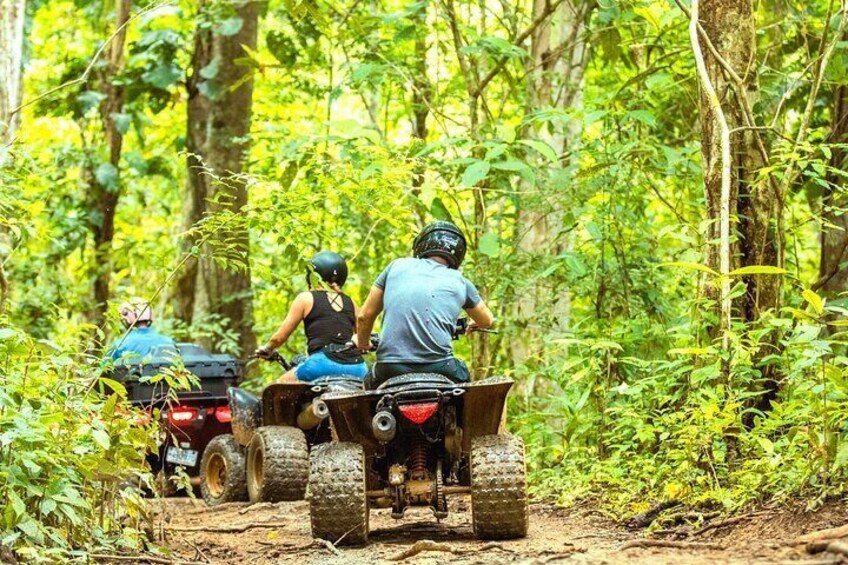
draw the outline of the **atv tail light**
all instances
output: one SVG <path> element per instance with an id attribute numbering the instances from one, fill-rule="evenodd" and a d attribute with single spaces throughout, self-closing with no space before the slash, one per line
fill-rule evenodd
<path id="1" fill-rule="evenodd" d="M 229 406 L 223 406 L 216 408 L 214 413 L 217 420 L 221 423 L 226 423 L 231 422 L 232 418 L 231 410 Z"/>
<path id="2" fill-rule="evenodd" d="M 423 403 L 403 405 L 398 407 L 401 414 L 410 421 L 416 424 L 422 424 L 435 414 L 438 409 L 438 402 L 430 402 L 428 403 Z"/>
<path id="3" fill-rule="evenodd" d="M 198 411 L 196 408 L 183 406 L 179 406 L 168 412 L 169 421 L 173 424 L 178 425 L 184 425 L 194 420 L 198 416 Z"/>

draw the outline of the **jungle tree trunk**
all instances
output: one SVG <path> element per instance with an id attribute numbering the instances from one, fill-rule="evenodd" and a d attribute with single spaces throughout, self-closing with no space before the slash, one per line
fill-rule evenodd
<path id="1" fill-rule="evenodd" d="M 427 38 L 429 31 L 427 24 L 427 6 L 426 4 L 418 10 L 413 19 L 415 26 L 415 33 L 412 102 L 412 135 L 422 146 L 426 144 L 428 132 L 427 123 L 431 94 L 431 85 L 427 73 L 427 55 L 428 51 Z M 412 180 L 413 194 L 418 196 L 424 181 L 424 172 L 423 167 L 419 167 L 414 171 Z M 420 202 L 416 201 L 416 210 L 420 229 L 426 224 L 427 209 Z"/>
<path id="2" fill-rule="evenodd" d="M 19 122 L 19 113 L 11 114 L 20 104 L 25 14 L 25 0 L 0 0 L 0 78 L 0 138 L 0 145 L 6 145 L 12 142 Z M 9 290 L 9 285 L 4 266 L 6 258 L 5 254 L 0 254 L 0 316 L 5 311 Z M 5 243 L 4 247 L 10 247 L 7 230 L 0 226 L 0 243 Z M 4 166 L 3 160 L 0 156 L 0 167 Z"/>
<path id="3" fill-rule="evenodd" d="M 0 77 L 4 77 L 0 81 L 0 142 L 6 144 L 11 142 L 19 122 L 19 113 L 11 114 L 12 111 L 20 105 L 25 15 L 25 0 L 0 0 Z"/>
<path id="4" fill-rule="evenodd" d="M 539 25 L 531 35 L 531 49 L 528 61 L 527 90 L 525 113 L 528 117 L 541 110 L 554 109 L 560 110 L 571 109 L 579 111 L 583 104 L 583 79 L 588 61 L 587 28 L 595 3 L 587 0 L 568 0 L 563 3 L 552 16 Z M 540 343 L 538 325 L 542 320 L 544 326 L 560 332 L 569 327 L 571 306 L 568 289 L 552 287 L 540 280 L 534 286 L 519 293 L 513 318 L 522 329 L 522 338 L 510 341 L 510 356 L 513 363 L 520 363 L 539 352 L 528 351 L 528 343 Z M 542 202 L 535 202 L 525 197 L 518 210 L 518 246 L 531 263 L 540 258 L 559 255 L 570 246 L 563 232 L 562 214 L 557 210 L 550 210 L 549 199 L 542 198 Z M 580 140 L 580 121 L 576 120 L 569 123 L 561 122 L 526 127 L 522 134 L 524 138 L 544 141 L 554 149 L 561 158 L 560 166 L 566 166 L 571 152 L 575 150 Z M 533 20 L 537 19 L 549 9 L 550 0 L 533 0 Z M 550 319 L 540 320 L 540 305 L 551 302 Z M 535 154 L 527 159 L 539 159 Z"/>
<path id="5" fill-rule="evenodd" d="M 782 266 L 783 260 L 777 229 L 778 221 L 783 212 L 778 205 L 774 190 L 766 183 L 756 183 L 756 172 L 765 165 L 753 132 L 742 130 L 746 125 L 740 101 L 719 63 L 705 47 L 704 56 L 710 79 L 720 100 L 731 134 L 731 190 L 730 207 L 732 221 L 737 221 L 738 242 L 732 254 L 731 268 L 746 266 Z M 755 19 L 751 0 L 701 0 L 701 25 L 722 58 L 745 79 L 745 90 L 752 106 L 758 95 Z M 702 151 L 708 217 L 713 220 L 708 229 L 707 239 L 712 242 L 718 241 L 721 174 L 720 134 L 716 116 L 702 90 L 700 103 Z M 755 321 L 764 311 L 779 307 L 782 278 L 770 275 L 756 275 L 745 278 L 747 293 L 733 304 L 737 314 L 747 321 Z M 707 263 L 718 271 L 718 249 L 710 244 L 707 248 Z"/>
<path id="6" fill-rule="evenodd" d="M 89 229 L 92 235 L 94 249 L 92 265 L 95 270 L 93 285 L 93 303 L 90 315 L 92 323 L 102 328 L 105 324 L 105 316 L 110 296 L 110 282 L 112 271 L 112 249 L 115 214 L 121 191 L 120 169 L 123 135 L 117 128 L 115 117 L 124 110 L 124 87 L 115 81 L 123 69 L 126 38 L 126 25 L 130 11 L 130 0 L 117 0 L 115 6 L 115 35 L 106 53 L 107 63 L 100 76 L 101 91 L 105 97 L 99 106 L 107 157 L 105 161 L 89 159 L 87 176 L 88 182 L 88 206 L 90 213 Z M 99 157 L 101 152 L 94 152 Z"/>
<path id="7" fill-rule="evenodd" d="M 783 211 L 772 184 L 756 181 L 757 170 L 765 165 L 763 154 L 758 148 L 754 132 L 743 129 L 747 124 L 743 110 L 744 106 L 731 80 L 708 48 L 702 47 L 708 75 L 717 95 L 730 132 L 730 187 L 729 210 L 731 229 L 736 231 L 737 241 L 730 253 L 730 269 L 748 266 L 783 266 L 780 228 Z M 751 0 L 701 0 L 700 5 L 700 23 L 716 50 L 732 69 L 743 78 L 743 87 L 751 108 L 756 102 L 758 93 L 755 13 Z M 707 230 L 707 264 L 716 271 L 720 270 L 720 252 L 714 243 L 720 240 L 721 177 L 722 173 L 720 120 L 702 87 L 700 102 L 702 153 L 708 218 L 712 221 Z M 746 322 L 756 322 L 765 311 L 777 309 L 781 302 L 782 277 L 772 275 L 753 275 L 743 278 L 748 291 L 732 303 L 734 314 Z M 778 388 L 777 377 L 768 366 L 763 369 L 762 395 L 757 402 L 758 409 L 768 410 Z M 757 357 L 761 358 L 774 350 L 777 345 L 775 335 L 770 342 L 763 343 Z"/>
<path id="8" fill-rule="evenodd" d="M 821 247 L 819 278 L 814 286 L 814 290 L 821 289 L 826 295 L 835 296 L 848 289 L 848 270 L 843 265 L 848 259 L 848 202 L 843 191 L 836 188 L 845 184 L 844 178 L 828 170 L 827 178 L 827 186 L 822 197 L 822 214 Z M 834 144 L 848 144 L 848 86 L 839 84 L 834 90 L 834 101 L 832 115 L 832 126 L 829 143 Z M 844 171 L 848 165 L 845 148 L 833 147 L 829 167 Z"/>
<path id="9" fill-rule="evenodd" d="M 188 84 L 187 166 L 188 170 L 184 217 L 186 228 L 191 227 L 203 218 L 221 212 L 235 214 L 231 221 L 216 224 L 215 231 L 200 236 L 205 242 L 198 251 L 197 257 L 189 260 L 177 282 L 175 308 L 178 317 L 187 322 L 210 315 L 221 316 L 226 322 L 226 329 L 236 332 L 242 354 L 255 348 L 249 263 L 249 237 L 246 224 L 238 215 L 248 202 L 247 182 L 241 177 L 247 156 L 252 110 L 253 79 L 250 69 L 235 62 L 247 55 L 242 45 L 255 50 L 257 42 L 259 3 L 249 1 L 235 5 L 234 12 L 241 25 L 222 25 L 198 29 L 196 33 L 191 75 Z M 201 242 L 195 238 L 185 244 L 190 247 Z"/>

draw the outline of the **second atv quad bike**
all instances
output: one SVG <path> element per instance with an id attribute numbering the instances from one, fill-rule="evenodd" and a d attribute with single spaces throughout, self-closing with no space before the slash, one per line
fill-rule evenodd
<path id="1" fill-rule="evenodd" d="M 230 388 L 228 392 L 231 410 L 233 435 L 228 437 L 228 444 L 206 449 L 210 457 L 204 456 L 201 473 L 201 491 L 207 504 L 214 505 L 228 501 L 248 499 L 252 502 L 270 502 L 299 500 L 304 497 L 309 475 L 309 450 L 311 446 L 329 442 L 331 438 L 328 417 L 329 413 L 320 396 L 329 391 L 346 390 L 360 390 L 363 382 L 351 376 L 326 376 L 313 382 L 272 383 L 264 389 L 260 398 L 238 388 Z M 273 353 L 267 360 L 277 361 L 287 370 L 297 363 L 290 363 L 277 353 Z"/>
<path id="2" fill-rule="evenodd" d="M 528 533 L 528 514 L 524 447 L 521 439 L 499 431 L 503 409 L 512 380 L 498 377 L 467 383 L 456 383 L 441 375 L 421 373 L 392 377 L 374 390 L 329 392 L 324 397 L 338 440 L 313 454 L 310 472 L 310 511 L 313 536 L 333 542 L 355 544 L 367 542 L 370 506 L 391 504 L 393 517 L 400 520 L 409 506 L 429 506 L 438 520 L 448 514 L 447 497 L 452 494 L 471 493 L 473 530 L 481 539 L 502 539 L 522 537 Z"/>

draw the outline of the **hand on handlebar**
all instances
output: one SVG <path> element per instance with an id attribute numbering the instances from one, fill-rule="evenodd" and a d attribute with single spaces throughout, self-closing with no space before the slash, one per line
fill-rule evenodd
<path id="1" fill-rule="evenodd" d="M 367 353 L 375 351 L 377 347 L 376 338 L 376 334 L 372 334 L 372 336 L 368 344 L 364 346 L 360 346 L 358 342 L 358 335 L 354 334 L 351 339 L 351 345 L 361 353 Z"/>
<path id="2" fill-rule="evenodd" d="M 275 352 L 274 350 L 266 346 L 262 346 L 254 352 L 253 357 L 268 360 L 272 358 Z"/>

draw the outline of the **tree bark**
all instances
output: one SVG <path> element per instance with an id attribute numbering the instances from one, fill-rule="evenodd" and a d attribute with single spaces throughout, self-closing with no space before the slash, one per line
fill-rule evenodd
<path id="1" fill-rule="evenodd" d="M 731 217 L 735 220 L 738 239 L 731 262 L 731 268 L 760 265 L 779 266 L 783 264 L 777 230 L 783 211 L 778 205 L 774 192 L 766 183 L 757 183 L 755 176 L 764 163 L 753 133 L 743 129 L 746 125 L 741 103 L 734 94 L 732 82 L 725 76 L 720 64 L 708 50 L 704 56 L 711 81 L 719 98 L 731 132 L 732 183 L 730 201 Z M 724 60 L 741 76 L 745 77 L 745 90 L 752 105 L 756 103 L 758 93 L 755 16 L 751 0 L 702 0 L 700 22 L 710 40 Z M 708 217 L 713 220 L 708 229 L 707 239 L 712 242 L 719 239 L 721 173 L 720 152 L 720 128 L 705 93 L 701 91 L 701 110 L 702 152 Z M 780 307 L 782 278 L 770 275 L 754 275 L 745 278 L 747 293 L 735 302 L 734 308 L 745 321 L 756 321 L 764 311 Z M 718 270 L 718 252 L 713 244 L 707 247 L 707 264 Z"/>
<path id="2" fill-rule="evenodd" d="M 720 63 L 709 50 L 703 50 L 706 68 L 730 131 L 731 183 L 728 202 L 731 225 L 737 236 L 729 258 L 730 270 L 747 266 L 783 266 L 782 236 L 781 231 L 783 210 L 775 191 L 768 182 L 756 181 L 757 171 L 766 164 L 754 133 L 748 129 L 741 100 L 737 97 L 732 80 L 724 72 Z M 750 108 L 755 106 L 758 95 L 758 68 L 756 46 L 756 23 L 752 0 L 701 0 L 700 23 L 710 41 L 722 58 L 743 80 L 743 85 Z M 711 221 L 707 230 L 706 260 L 709 266 L 718 272 L 721 267 L 719 250 L 713 243 L 720 240 L 721 197 L 721 126 L 719 117 L 712 107 L 707 94 L 702 88 L 700 99 L 702 154 L 708 217 Z M 757 322 L 765 311 L 779 309 L 781 302 L 783 277 L 772 275 L 751 275 L 743 278 L 747 291 L 732 303 L 734 315 L 746 322 Z M 763 383 L 755 406 L 762 411 L 768 411 L 779 388 L 779 379 L 770 365 L 762 368 Z M 777 334 L 773 334 L 762 341 L 755 358 L 762 358 L 779 347 Z M 753 412 L 747 412 L 743 421 L 749 428 L 753 423 Z M 707 293 L 715 298 L 715 288 L 707 287 Z"/>
<path id="3" fill-rule="evenodd" d="M 188 170 L 184 216 L 185 227 L 190 227 L 206 216 L 225 211 L 239 214 L 248 202 L 247 184 L 240 174 L 245 170 L 252 113 L 253 82 L 250 68 L 236 64 L 236 60 L 247 55 L 242 45 L 255 50 L 257 43 L 259 2 L 249 1 L 236 4 L 235 11 L 242 24 L 236 33 L 222 34 L 219 27 L 197 30 L 188 87 L 187 166 Z M 249 235 L 244 222 L 234 221 L 208 236 L 207 243 L 198 250 L 197 257 L 189 260 L 176 285 L 175 308 L 177 316 L 189 324 L 194 320 L 212 315 L 219 316 L 226 325 L 226 329 L 236 333 L 240 350 L 244 353 L 255 348 L 249 258 Z M 222 247 L 228 247 L 226 264 L 220 260 Z M 197 245 L 199 241 L 186 241 L 188 247 Z M 237 256 L 238 266 L 232 261 Z"/>
<path id="4" fill-rule="evenodd" d="M 425 4 L 415 15 L 413 19 L 415 26 L 414 58 L 413 67 L 412 112 L 411 123 L 413 136 L 422 146 L 426 144 L 428 135 L 427 120 L 429 115 L 430 101 L 432 88 L 427 72 L 428 65 L 427 60 L 428 49 L 427 40 L 429 29 L 427 23 L 427 8 Z M 417 197 L 421 192 L 420 188 L 424 182 L 424 167 L 416 167 L 412 177 L 413 194 Z M 427 210 L 423 204 L 416 200 L 416 210 L 418 218 L 419 228 L 423 228 L 426 223 Z"/>
<path id="5" fill-rule="evenodd" d="M 829 170 L 826 177 L 827 186 L 822 196 L 822 218 L 819 281 L 814 286 L 821 289 L 828 296 L 835 297 L 848 289 L 848 270 L 843 265 L 848 259 L 848 200 L 845 195 L 845 179 Z M 829 144 L 848 144 L 848 86 L 840 85 L 834 88 L 834 101 L 832 113 L 832 125 Z M 845 171 L 848 166 L 848 160 L 845 149 L 840 147 L 832 147 L 829 164 L 831 168 Z M 840 185 L 844 190 L 839 190 Z"/>
<path id="6" fill-rule="evenodd" d="M 95 159 L 89 159 L 87 176 L 88 180 L 88 205 L 90 212 L 89 229 L 92 235 L 94 249 L 92 266 L 94 270 L 93 293 L 93 303 L 90 315 L 91 322 L 101 328 L 105 325 L 108 302 L 110 295 L 110 282 L 112 271 L 112 248 L 115 214 L 121 191 L 120 177 L 119 173 L 123 139 L 123 134 L 116 128 L 115 116 L 123 111 L 124 101 L 124 87 L 113 80 L 122 72 L 124 64 L 124 52 L 131 4 L 129 0 L 115 0 L 115 28 L 117 32 L 106 52 L 107 64 L 100 76 L 101 91 L 105 96 L 100 106 L 100 114 L 108 158 L 104 164 Z M 108 162 L 117 177 L 108 181 L 103 177 L 98 178 L 97 169 Z"/>
<path id="7" fill-rule="evenodd" d="M 0 0 L 0 78 L 0 114 L 0 145 L 12 144 L 20 120 L 19 113 L 12 116 L 11 111 L 19 106 L 21 94 L 25 12 L 25 0 Z M 10 289 L 4 266 L 6 258 L 4 254 L 0 254 L 0 316 L 5 312 Z M 0 242 L 10 247 L 10 237 L 4 226 L 0 226 Z M 4 166 L 3 158 L 0 156 L 0 167 Z"/>
<path id="8" fill-rule="evenodd" d="M 12 141 L 19 122 L 19 113 L 11 116 L 11 111 L 19 106 L 20 100 L 22 76 L 24 29 L 26 6 L 25 0 L 0 0 L 0 77 L 4 77 L 0 83 L 0 142 L 7 144 Z"/>

